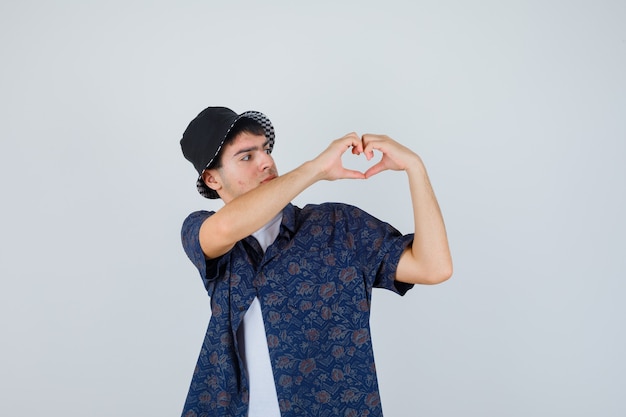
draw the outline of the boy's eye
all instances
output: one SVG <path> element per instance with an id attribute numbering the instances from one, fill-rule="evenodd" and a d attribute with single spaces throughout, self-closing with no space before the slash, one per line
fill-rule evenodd
<path id="1" fill-rule="evenodd" d="M 251 160 L 250 159 L 250 155 L 246 155 L 240 160 L 245 161 Z"/>
<path id="2" fill-rule="evenodd" d="M 271 149 L 267 148 L 266 150 L 265 148 L 265 153 L 269 155 L 270 153 L 271 155 Z"/>

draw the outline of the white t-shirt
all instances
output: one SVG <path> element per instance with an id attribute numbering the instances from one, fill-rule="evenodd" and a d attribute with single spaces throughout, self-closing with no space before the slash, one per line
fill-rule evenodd
<path id="1" fill-rule="evenodd" d="M 263 319 L 259 300 L 255 297 L 244 317 L 242 325 L 238 331 L 238 336 L 241 356 L 244 360 L 249 379 L 249 408 L 248 417 L 280 417 L 279 407 Z M 278 234 L 282 220 L 282 212 L 256 232 L 251 235 L 258 241 L 264 252 L 274 241 Z"/>

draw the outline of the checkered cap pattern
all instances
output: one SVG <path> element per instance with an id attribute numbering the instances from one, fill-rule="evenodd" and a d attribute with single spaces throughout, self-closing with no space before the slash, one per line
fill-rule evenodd
<path id="1" fill-rule="evenodd" d="M 237 122 L 243 118 L 248 118 L 253 120 L 263 127 L 268 142 L 270 153 L 272 152 L 275 140 L 275 130 L 270 120 L 263 113 L 256 111 L 246 111 L 237 117 L 230 126 L 215 154 L 206 165 L 205 169 L 209 168 L 215 159 L 219 154 L 226 138 Z M 199 193 L 206 198 L 213 199 L 219 199 L 217 192 L 207 187 L 202 178 L 202 174 L 199 174 L 196 185 Z"/>

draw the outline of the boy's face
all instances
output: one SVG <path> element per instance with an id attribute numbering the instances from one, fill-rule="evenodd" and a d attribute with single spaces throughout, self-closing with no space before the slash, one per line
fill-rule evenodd
<path id="1" fill-rule="evenodd" d="M 269 152 L 270 147 L 267 138 L 263 135 L 256 135 L 246 132 L 241 132 L 230 143 L 223 148 L 220 154 L 221 162 L 221 167 L 216 169 L 209 169 L 202 175 L 207 186 L 217 191 L 225 204 L 237 197 L 277 177 L 277 170 L 273 159 Z"/>

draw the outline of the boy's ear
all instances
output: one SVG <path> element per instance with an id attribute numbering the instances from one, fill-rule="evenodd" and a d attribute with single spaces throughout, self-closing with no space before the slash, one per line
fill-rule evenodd
<path id="1" fill-rule="evenodd" d="M 215 191 L 218 191 L 221 187 L 221 185 L 213 170 L 205 170 L 202 174 L 202 179 L 206 186 Z"/>

